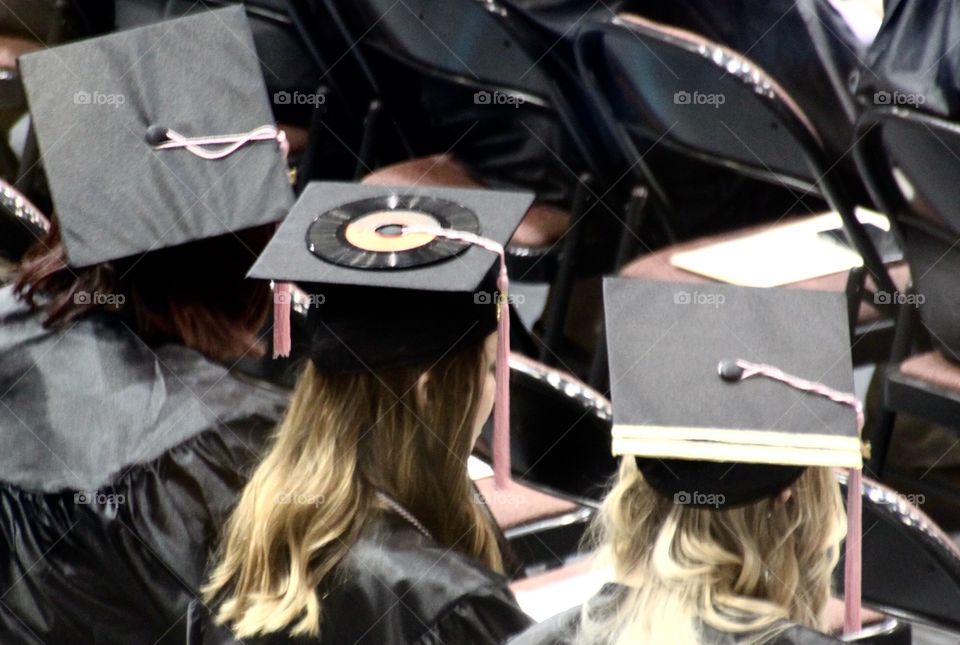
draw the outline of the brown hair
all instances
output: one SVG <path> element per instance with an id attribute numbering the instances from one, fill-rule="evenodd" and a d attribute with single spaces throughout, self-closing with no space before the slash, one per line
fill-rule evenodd
<path id="1" fill-rule="evenodd" d="M 227 524 L 217 565 L 202 593 L 207 601 L 218 603 L 217 622 L 228 624 L 239 638 L 284 631 L 297 635 L 319 635 L 323 621 L 323 599 L 316 589 L 329 581 L 349 554 L 367 521 L 382 511 L 374 494 L 379 490 L 393 498 L 420 520 L 441 546 L 476 559 L 497 572 L 503 569 L 494 527 L 475 495 L 466 465 L 473 443 L 473 430 L 487 368 L 481 344 L 447 356 L 428 369 L 412 367 L 354 374 L 321 374 L 308 362 L 301 374 L 288 411 L 277 432 L 273 446 L 253 474 Z"/>
<path id="2" fill-rule="evenodd" d="M 27 252 L 20 267 L 14 291 L 32 307 L 43 311 L 45 327 L 63 325 L 97 310 L 122 310 L 143 341 L 151 343 L 167 339 L 175 339 L 215 360 L 232 360 L 247 354 L 258 356 L 264 351 L 258 336 L 269 312 L 270 290 L 265 282 L 244 279 L 245 274 L 270 237 L 271 227 L 264 226 L 148 252 L 140 255 L 81 268 L 69 268 L 57 222 L 55 218 L 50 231 Z"/>

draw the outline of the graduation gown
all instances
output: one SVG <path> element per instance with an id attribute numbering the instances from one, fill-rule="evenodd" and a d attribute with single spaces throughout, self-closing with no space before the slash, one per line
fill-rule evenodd
<path id="1" fill-rule="evenodd" d="M 294 638 L 282 633 L 259 638 L 234 639 L 227 629 L 213 625 L 208 614 L 195 609 L 191 616 L 201 617 L 192 626 L 188 645 L 441 645 L 499 645 L 532 624 L 532 620 L 517 605 L 505 578 L 488 570 L 478 562 L 442 546 L 421 533 L 404 519 L 392 513 L 385 513 L 369 521 L 346 559 L 339 565 L 333 583 L 317 590 L 323 596 L 323 621 L 320 636 Z"/>
<path id="2" fill-rule="evenodd" d="M 509 641 L 509 645 L 574 645 L 580 619 L 581 607 L 576 607 L 551 618 L 533 627 L 517 637 Z M 767 645 L 825 645 L 841 643 L 840 640 L 796 624 L 789 624 L 784 631 L 771 640 L 767 641 Z M 735 645 L 746 641 L 755 634 L 733 634 L 721 632 L 710 627 L 703 627 L 700 643 L 704 645 Z M 603 597 L 605 602 L 624 587 L 614 584 L 609 584 L 604 586 L 599 595 Z"/>
<path id="3" fill-rule="evenodd" d="M 184 643 L 186 609 L 201 583 L 215 536 L 286 404 L 287 394 L 271 386 L 243 379 L 178 343 L 148 347 L 116 316 L 93 315 L 58 330 L 44 329 L 39 316 L 14 297 L 9 286 L 0 290 L 0 615 L 0 644 L 55 643 L 114 645 Z"/>

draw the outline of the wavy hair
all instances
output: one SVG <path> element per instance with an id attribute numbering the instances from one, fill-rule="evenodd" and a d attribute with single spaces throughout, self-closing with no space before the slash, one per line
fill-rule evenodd
<path id="1" fill-rule="evenodd" d="M 445 358 L 431 368 L 402 368 L 373 373 L 339 375 L 319 373 L 309 362 L 301 374 L 290 407 L 277 432 L 272 448 L 253 474 L 229 520 L 218 563 L 203 591 L 206 601 L 218 603 L 217 622 L 229 625 L 240 638 L 288 630 L 291 635 L 320 635 L 324 607 L 316 589 L 336 572 L 366 523 L 381 510 L 374 494 L 381 490 L 405 507 L 429 530 L 440 545 L 479 560 L 494 570 L 503 571 L 495 531 L 484 508 L 475 499 L 466 464 L 474 439 L 473 433 L 484 381 L 489 368 L 481 344 Z"/>
<path id="2" fill-rule="evenodd" d="M 624 645 L 637 642 L 698 643 L 702 624 L 727 633 L 753 634 L 749 642 L 764 642 L 786 627 L 784 620 L 816 629 L 823 629 L 823 611 L 829 598 L 831 574 L 839 558 L 839 544 L 847 528 L 837 480 L 830 468 L 809 467 L 792 486 L 790 497 L 765 499 L 749 505 L 718 510 L 679 505 L 650 488 L 632 459 L 623 459 L 617 484 L 606 499 L 590 535 L 612 565 L 616 579 L 627 588 L 618 598 L 584 605 L 578 644 Z"/>

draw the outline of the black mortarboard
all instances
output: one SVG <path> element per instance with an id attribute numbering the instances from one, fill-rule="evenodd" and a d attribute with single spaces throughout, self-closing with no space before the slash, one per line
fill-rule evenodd
<path id="1" fill-rule="evenodd" d="M 71 266 L 84 266 L 281 220 L 293 201 L 282 152 L 282 135 L 275 128 L 262 75 L 242 5 L 138 28 L 22 56 L 19 62 L 67 256 Z M 202 138 L 257 134 L 222 159 L 207 159 L 200 156 L 221 151 L 232 142 L 157 149 L 158 144 L 175 142 L 179 137 Z"/>
<path id="2" fill-rule="evenodd" d="M 608 279 L 603 282 L 614 418 L 613 453 L 635 456 L 650 486 L 682 503 L 709 506 L 732 506 L 774 496 L 795 481 L 805 466 L 862 467 L 858 422 L 859 404 L 852 396 L 853 381 L 846 300 L 843 294 L 790 289 L 760 289 L 717 284 L 699 285 Z"/>
<path id="3" fill-rule="evenodd" d="M 431 224 L 430 212 L 435 225 L 476 234 L 505 246 L 533 199 L 530 193 L 466 189 L 370 186 L 351 183 L 320 182 L 309 185 L 249 273 L 251 277 L 295 283 L 313 296 L 307 320 L 310 356 L 320 370 L 343 372 L 434 362 L 454 348 L 491 333 L 496 327 L 497 256 L 486 249 L 437 238 L 422 246 L 397 252 L 364 250 L 353 244 L 369 245 L 355 237 L 382 227 L 388 235 L 379 239 L 389 246 L 398 231 L 389 229 L 394 217 L 414 215 L 410 225 Z M 430 238 L 410 238 L 414 246 Z M 374 247 L 380 236 L 372 235 Z"/>
<path id="4" fill-rule="evenodd" d="M 309 184 L 248 275 L 252 277 L 297 284 L 309 294 L 304 334 L 307 354 L 320 371 L 341 373 L 386 369 L 407 365 L 428 365 L 498 330 L 497 389 L 494 416 L 494 468 L 498 487 L 509 479 L 509 311 L 501 311 L 507 285 L 504 248 L 532 202 L 532 193 L 429 187 L 389 187 L 330 182 Z M 274 326 L 288 303 L 281 302 Z"/>

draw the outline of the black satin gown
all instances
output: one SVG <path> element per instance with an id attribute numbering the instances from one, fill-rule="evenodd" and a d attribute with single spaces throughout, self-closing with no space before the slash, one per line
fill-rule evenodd
<path id="1" fill-rule="evenodd" d="M 333 582 L 317 591 L 323 597 L 323 620 L 320 637 L 292 637 L 281 632 L 260 638 L 235 639 L 227 629 L 213 625 L 208 613 L 198 604 L 193 607 L 189 645 L 498 645 L 531 625 L 532 621 L 517 605 L 505 578 L 490 571 L 478 562 L 439 545 L 401 517 L 387 511 L 370 521 L 344 562 L 339 565 Z"/>
<path id="2" fill-rule="evenodd" d="M 509 641 L 509 645 L 574 645 L 580 621 L 581 607 L 576 607 L 551 618 L 537 625 L 515 638 Z M 788 623 L 783 631 L 769 640 L 765 641 L 765 645 L 827 645 L 843 643 L 843 641 L 802 626 Z M 753 642 L 756 633 L 731 634 L 704 626 L 701 632 L 699 644 L 704 645 L 736 645 L 740 643 Z M 611 602 L 626 588 L 615 584 L 607 584 L 599 593 L 597 597 L 602 602 Z"/>
<path id="3" fill-rule="evenodd" d="M 9 287 L 0 289 L 0 644 L 94 645 L 183 644 L 185 636 L 187 608 L 202 581 L 215 536 L 286 405 L 286 393 L 265 384 L 245 380 L 176 342 L 148 348 L 117 316 L 91 316 L 58 330 L 43 329 L 39 316 L 16 299 Z"/>

